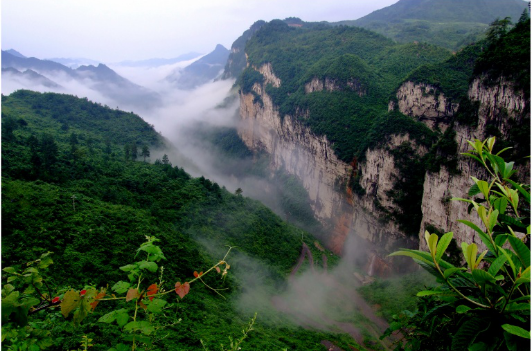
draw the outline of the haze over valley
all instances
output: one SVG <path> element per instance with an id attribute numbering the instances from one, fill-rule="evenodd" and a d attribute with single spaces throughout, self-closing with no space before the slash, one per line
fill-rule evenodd
<path id="1" fill-rule="evenodd" d="M 425 350 L 440 344 L 442 350 L 516 350 L 526 346 L 530 335 L 529 285 L 530 248 L 529 231 L 530 135 L 530 3 L 519 0 L 382 0 L 366 3 L 339 0 L 313 3 L 272 1 L 262 4 L 234 0 L 227 2 L 100 2 L 53 3 L 9 0 L 2 3 L 2 261 L 3 347 L 11 350 L 70 349 L 111 350 Z M 490 139 L 479 154 L 468 141 Z M 474 310 L 494 312 L 481 321 Z"/>

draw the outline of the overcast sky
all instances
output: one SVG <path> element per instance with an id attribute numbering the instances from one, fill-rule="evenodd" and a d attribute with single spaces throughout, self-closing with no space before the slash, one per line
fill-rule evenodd
<path id="1" fill-rule="evenodd" d="M 357 19 L 383 7 L 389 6 L 399 0 L 198 0 L 1 0 L 1 50 L 14 49 L 25 55 L 41 58 L 64 57 L 72 58 L 81 57 L 109 63 L 130 59 L 135 60 L 159 57 L 168 59 L 191 51 L 206 53 L 211 52 L 218 43 L 229 49 L 233 42 L 257 20 L 283 19 L 287 17 L 298 17 L 305 21 L 336 21 Z"/>

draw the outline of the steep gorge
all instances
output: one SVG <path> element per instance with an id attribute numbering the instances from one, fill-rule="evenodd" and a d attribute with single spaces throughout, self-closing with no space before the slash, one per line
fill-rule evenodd
<path id="1" fill-rule="evenodd" d="M 255 83 L 250 93 L 241 93 L 239 135 L 250 149 L 265 151 L 270 155 L 269 167 L 272 172 L 281 169 L 298 177 L 309 194 L 312 208 L 317 218 L 327 229 L 325 240 L 330 249 L 340 254 L 352 249 L 344 247 L 347 241 L 358 243 L 360 238 L 374 250 L 380 249 L 381 254 L 402 246 L 418 246 L 417 238 L 408 238 L 395 222 L 389 219 L 388 214 L 394 211 L 401 212 L 390 196 L 390 192 L 396 185 L 395 179 L 401 176 L 392 151 L 407 143 L 420 158 L 428 152 L 427 148 L 419 144 L 407 134 L 393 134 L 384 138 L 378 146 L 367 150 L 362 161 L 349 164 L 338 159 L 334 152 L 334 147 L 325 136 L 317 136 L 298 119 L 305 118 L 305 111 L 296 116 L 286 115 L 282 116 L 265 89 L 266 84 L 283 84 L 268 63 L 257 69 L 266 77 L 263 84 Z M 529 99 L 510 82 L 501 78 L 496 85 L 487 86 L 480 77 L 470 83 L 468 95 L 471 105 L 475 106 L 478 121 L 472 125 L 451 122 L 459 109 L 458 103 L 446 99 L 443 93 L 436 88 L 424 83 L 405 82 L 397 91 L 398 104 L 389 103 L 392 109 L 396 108 L 402 113 L 425 123 L 432 129 L 443 131 L 451 127 L 454 131 L 459 154 L 470 149 L 467 140 L 482 139 L 487 136 L 488 126 L 495 126 L 504 138 L 509 138 L 510 129 L 529 121 Z M 473 160 L 462 156 L 458 156 L 456 171 L 441 166 L 438 172 L 425 172 L 421 205 L 422 218 L 419 233 L 421 238 L 426 227 L 453 232 L 457 241 L 478 242 L 470 229 L 455 220 L 460 219 L 476 220 L 474 215 L 468 215 L 466 204 L 456 201 L 450 201 L 450 197 L 465 197 L 471 184 L 471 176 L 483 177 L 482 171 Z M 353 192 L 351 184 L 356 178 L 364 192 L 358 194 Z M 528 182 L 530 175 L 522 170 L 523 175 Z"/>

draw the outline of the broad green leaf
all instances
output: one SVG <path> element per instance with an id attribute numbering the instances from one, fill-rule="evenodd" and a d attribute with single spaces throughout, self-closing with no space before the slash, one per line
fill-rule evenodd
<path id="1" fill-rule="evenodd" d="M 72 311 L 78 307 L 80 303 L 81 298 L 78 292 L 74 290 L 70 290 L 65 293 L 61 302 L 61 311 L 62 315 L 66 318 L 69 314 Z"/>
<path id="2" fill-rule="evenodd" d="M 490 251 L 495 252 L 495 249 L 488 234 L 487 234 L 483 231 L 475 224 L 469 221 L 463 220 L 457 220 L 457 221 L 466 225 L 473 229 L 478 233 L 481 240 L 486 246 Z"/>
<path id="3" fill-rule="evenodd" d="M 507 258 L 507 262 L 509 263 L 513 273 L 514 278 L 515 277 L 517 276 L 516 267 L 512 259 L 510 254 L 503 248 L 499 246 L 498 248 L 501 253 Z"/>
<path id="4" fill-rule="evenodd" d="M 493 201 L 493 205 L 494 209 L 498 210 L 499 214 L 504 214 L 506 210 L 508 203 L 507 199 L 500 197 Z"/>
<path id="5" fill-rule="evenodd" d="M 434 264 L 432 261 L 428 260 L 422 256 L 421 251 L 415 250 L 400 250 L 392 253 L 388 256 L 399 256 L 399 255 L 403 256 L 407 256 L 424 262 L 428 264 L 433 266 Z"/>
<path id="6" fill-rule="evenodd" d="M 475 182 L 470 188 L 468 192 L 468 196 L 472 197 L 480 193 L 481 191 L 477 184 Z"/>
<path id="7" fill-rule="evenodd" d="M 459 328 L 455 334 L 452 339 L 451 348 L 452 351 L 460 351 L 467 350 L 470 345 L 475 342 L 477 335 L 486 330 L 489 326 L 489 321 L 483 318 L 476 317 L 471 319 L 467 319 Z"/>
<path id="8" fill-rule="evenodd" d="M 157 264 L 154 262 L 142 261 L 137 263 L 140 269 L 144 269 L 149 271 L 152 272 L 156 272 L 158 268 Z"/>
<path id="9" fill-rule="evenodd" d="M 97 322 L 107 323 L 111 323 L 116 320 L 116 311 L 112 311 L 112 312 L 106 314 L 98 319 Z"/>
<path id="10" fill-rule="evenodd" d="M 10 276 L 9 278 L 8 276 L 7 282 L 9 283 L 18 279 L 18 277 L 16 276 Z"/>
<path id="11" fill-rule="evenodd" d="M 530 193 L 519 184 L 509 179 L 503 179 L 509 183 L 518 190 L 528 203 L 530 203 Z"/>
<path id="12" fill-rule="evenodd" d="M 8 273 L 15 273 L 16 271 L 16 269 L 12 267 L 5 267 L 7 268 L 3 268 L 2 270 Z"/>
<path id="13" fill-rule="evenodd" d="M 429 249 L 433 258 L 435 257 L 437 252 L 436 253 L 437 248 L 438 238 L 437 234 L 431 234 L 428 241 Z"/>
<path id="14" fill-rule="evenodd" d="M 469 347 L 467 351 L 488 351 L 490 350 L 484 342 L 479 342 L 474 344 L 473 344 Z"/>
<path id="15" fill-rule="evenodd" d="M 509 333 L 520 337 L 530 339 L 530 331 L 514 325 L 508 324 L 504 324 L 503 323 L 502 328 Z"/>
<path id="16" fill-rule="evenodd" d="M 506 306 L 505 311 L 505 312 L 509 312 L 526 310 L 530 310 L 531 308 L 529 303 L 510 303 Z"/>
<path id="17" fill-rule="evenodd" d="M 436 295 L 444 293 L 444 292 L 441 291 L 425 290 L 417 293 L 416 296 L 420 297 L 432 295 Z"/>
<path id="18" fill-rule="evenodd" d="M 463 305 L 459 305 L 458 307 L 457 305 L 456 312 L 460 314 L 461 314 L 465 313 L 471 309 L 470 307 Z"/>
<path id="19" fill-rule="evenodd" d="M 161 299 L 153 299 L 149 304 L 147 310 L 150 312 L 154 313 L 158 313 L 162 312 L 163 308 L 166 304 L 166 301 Z"/>
<path id="20" fill-rule="evenodd" d="M 529 267 L 530 265 L 530 250 L 520 239 L 516 237 L 510 236 L 508 239 L 512 247 L 516 253 L 524 267 Z"/>
<path id="21" fill-rule="evenodd" d="M 471 271 L 476 268 L 475 267 L 476 258 L 477 250 L 477 245 L 473 243 L 468 245 L 468 244 L 464 242 L 463 241 L 461 245 L 465 259 Z"/>
<path id="22" fill-rule="evenodd" d="M 117 323 L 119 327 L 122 327 L 128 323 L 130 317 L 129 316 L 126 309 L 122 309 L 118 311 L 117 310 L 116 319 Z"/>
<path id="23" fill-rule="evenodd" d="M 495 277 L 494 277 L 487 272 L 483 270 L 478 269 L 474 269 L 472 272 L 473 277 L 478 284 L 481 285 L 485 285 L 486 282 L 494 282 L 496 281 Z"/>
<path id="24" fill-rule="evenodd" d="M 41 259 L 38 265 L 38 266 L 40 269 L 44 269 L 54 263 L 53 262 L 52 258 L 48 256 L 41 258 Z"/>
<path id="25" fill-rule="evenodd" d="M 124 266 L 123 266 L 119 268 L 121 270 L 127 272 L 129 272 L 137 268 L 137 265 L 133 264 L 129 264 Z"/>
<path id="26" fill-rule="evenodd" d="M 493 276 L 495 276 L 499 271 L 507 260 L 507 257 L 503 255 L 502 255 L 498 257 L 491 263 L 491 264 L 488 270 L 488 273 Z"/>
<path id="27" fill-rule="evenodd" d="M 475 264 L 475 268 L 479 266 L 480 263 L 484 257 L 487 253 L 488 251 L 486 250 L 484 251 L 480 254 L 476 260 Z"/>
<path id="28" fill-rule="evenodd" d="M 441 237 L 438 243 L 437 248 L 436 261 L 438 262 L 441 258 L 445 251 L 449 245 L 453 238 L 453 234 L 452 232 L 448 232 Z"/>
<path id="29" fill-rule="evenodd" d="M 489 197 L 489 195 L 490 187 L 488 182 L 481 180 L 476 179 L 478 178 L 472 177 L 471 177 L 477 185 L 479 189 L 482 193 L 484 197 L 484 198 L 488 199 Z"/>
<path id="30" fill-rule="evenodd" d="M 505 168 L 505 163 L 503 159 L 499 156 L 491 154 L 488 154 L 486 155 L 490 162 L 493 169 L 502 176 L 503 175 L 503 171 Z"/>
<path id="31" fill-rule="evenodd" d="M 498 210 L 494 210 L 489 216 L 488 218 L 489 230 L 491 232 L 496 224 L 497 224 L 498 214 L 499 216 L 499 212 Z"/>
<path id="32" fill-rule="evenodd" d="M 514 162 L 509 162 L 504 164 L 504 169 L 502 172 L 502 178 L 508 178 L 514 173 L 513 170 Z"/>
<path id="33" fill-rule="evenodd" d="M 505 244 L 507 240 L 510 235 L 506 234 L 500 234 L 496 236 L 494 241 L 497 246 L 501 246 L 501 247 Z"/>
<path id="34" fill-rule="evenodd" d="M 118 281 L 120 282 L 115 283 L 111 289 L 117 293 L 120 294 L 127 292 L 129 288 L 131 285 L 130 283 L 122 281 Z"/>
<path id="35" fill-rule="evenodd" d="M 130 322 L 125 325 L 124 327 L 124 331 L 132 332 L 136 331 L 140 331 L 142 333 L 146 335 L 150 335 L 155 329 L 149 322 L 145 321 L 133 321 L 135 322 Z"/>
<path id="36" fill-rule="evenodd" d="M 444 271 L 444 278 L 447 279 L 455 273 L 459 271 L 465 270 L 463 269 L 465 268 L 452 267 L 454 268 L 449 268 Z"/>

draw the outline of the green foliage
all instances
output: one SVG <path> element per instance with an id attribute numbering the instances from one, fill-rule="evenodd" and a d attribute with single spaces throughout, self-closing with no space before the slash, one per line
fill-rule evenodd
<path id="1" fill-rule="evenodd" d="M 479 254 L 477 244 L 461 242 L 463 259 L 466 263 L 466 267 L 458 267 L 444 260 L 443 255 L 453 240 L 453 233 L 447 233 L 439 237 L 426 231 L 425 236 L 428 252 L 416 250 L 402 250 L 391 254 L 411 257 L 426 270 L 438 279 L 439 285 L 432 289 L 419 292 L 418 296 L 422 297 L 417 311 L 398 316 L 384 335 L 400 329 L 412 331 L 406 337 L 404 349 L 413 350 L 433 349 L 434 345 L 439 345 L 434 349 L 451 350 L 473 349 L 478 350 L 519 350 L 529 346 L 530 304 L 530 223 L 529 210 L 530 202 L 529 185 L 518 183 L 511 179 L 514 174 L 513 162 L 507 162 L 494 152 L 495 138 L 490 138 L 482 142 L 478 140 L 469 142 L 473 149 L 467 155 L 480 162 L 491 178 L 487 181 L 472 177 L 474 184 L 469 192 L 470 197 L 480 196 L 473 199 L 456 199 L 470 204 L 470 209 L 476 212 L 485 229 L 467 220 L 458 220 L 475 231 L 486 250 Z"/>
<path id="2" fill-rule="evenodd" d="M 246 87 L 241 87 L 243 92 L 249 91 L 250 84 L 262 81 L 257 72 L 254 77 L 250 71 L 266 63 L 271 64 L 274 74 L 282 81 L 279 88 L 266 83 L 265 90 L 279 110 L 281 116 L 290 115 L 298 119 L 319 135 L 325 135 L 332 144 L 338 157 L 344 161 L 349 162 L 355 157 L 360 157 L 368 145 L 374 143 L 371 138 L 374 128 L 379 128 L 378 123 L 387 117 L 387 99 L 405 75 L 420 65 L 439 62 L 449 57 L 450 53 L 446 50 L 427 44 L 406 44 L 398 45 L 375 33 L 360 28 L 316 26 L 304 26 L 300 28 L 292 28 L 282 21 L 273 21 L 264 25 L 248 42 L 246 49 L 250 65 L 242 75 L 241 80 Z M 308 93 L 304 86 L 315 79 L 320 80 L 325 89 Z M 378 135 L 377 139 L 382 139 L 383 135 Z"/>
<path id="3" fill-rule="evenodd" d="M 194 179 L 181 168 L 171 165 L 167 156 L 154 164 L 126 161 L 123 156 L 124 145 L 147 145 L 151 148 L 165 143 L 149 126 L 133 115 L 101 107 L 101 114 L 95 115 L 93 124 L 69 114 L 53 116 L 52 106 L 38 108 L 33 102 L 49 99 L 100 110 L 99 105 L 64 95 L 22 92 L 2 97 L 2 108 L 5 116 L 26 121 L 13 130 L 12 139 L 2 141 L 2 267 L 16 267 L 16 273 L 30 274 L 38 281 L 39 277 L 24 271 L 26 262 L 48 251 L 53 252 L 54 267 L 46 276 L 45 300 L 74 291 L 79 298 L 79 290 L 86 290 L 84 299 L 102 292 L 95 288 L 109 285 L 106 298 L 121 297 L 132 289 L 149 293 L 149 283 L 160 281 L 159 274 L 164 264 L 164 281 L 177 277 L 190 277 L 194 271 L 205 271 L 218 262 L 212 257 L 220 257 L 215 247 L 238 246 L 238 251 L 259 262 L 274 286 L 280 290 L 300 251 L 302 238 L 309 246 L 316 240 L 301 230 L 284 222 L 264 205 L 245 197 L 233 195 L 217 184 L 202 177 Z M 136 340 L 152 341 L 152 349 L 200 349 L 202 340 L 209 349 L 217 349 L 225 335 L 237 335 L 254 311 L 242 314 L 210 288 L 192 286 L 191 291 L 184 299 L 159 301 L 159 297 L 143 302 L 149 309 L 140 308 L 137 321 L 150 322 L 149 315 L 160 313 L 157 318 L 166 328 L 152 330 L 146 323 L 131 324 L 125 332 L 124 327 L 133 321 L 132 307 L 138 299 L 101 302 L 92 314 L 83 302 L 70 293 L 73 308 L 66 319 L 56 307 L 46 308 L 27 315 L 28 324 L 3 330 L 5 349 L 26 349 L 37 343 L 41 349 L 73 350 L 79 348 L 82 335 L 92 340 L 90 350 L 107 350 L 111 344 L 119 351 Z M 258 333 L 250 333 L 242 347 L 252 349 L 279 349 L 290 347 L 321 350 L 320 340 L 337 340 L 343 337 L 299 329 L 277 315 L 278 327 L 259 316 L 253 327 Z M 208 286 L 225 289 L 223 294 L 232 302 L 243 288 L 240 277 L 246 274 L 245 269 L 234 265 L 234 274 L 222 280 L 211 274 L 200 277 Z M 24 295 L 25 288 L 21 287 L 21 294 L 12 297 L 11 307 L 1 310 L 22 322 L 35 301 Z M 106 122 L 105 114 L 132 119 L 123 130 L 115 129 L 116 139 L 100 127 Z M 143 246 L 134 261 L 130 260 L 146 236 L 158 238 L 166 260 L 158 260 L 162 254 L 152 246 Z M 74 162 L 70 156 L 74 133 L 80 150 L 94 149 Z M 43 138 L 55 157 L 49 169 L 44 169 L 42 144 Z M 3 271 L 3 289 L 23 282 L 8 281 L 13 275 Z M 64 130 L 58 120 L 68 118 L 69 128 Z M 132 125 L 137 125 L 139 129 L 129 134 Z M 139 275 L 143 281 L 137 289 Z M 121 338 L 128 333 L 127 341 Z"/>
<path id="4" fill-rule="evenodd" d="M 518 0 L 471 0 L 460 2 L 452 0 L 419 0 L 415 1 L 402 1 L 372 13 L 355 21 L 344 21 L 337 23 L 363 27 L 380 33 L 401 43 L 417 41 L 430 43 L 453 50 L 457 50 L 461 47 L 477 41 L 483 36 L 490 22 L 499 17 L 511 16 L 515 22 L 526 7 L 526 3 Z"/>
<path id="5" fill-rule="evenodd" d="M 488 47 L 482 54 L 477 61 L 474 72 L 477 75 L 486 75 L 485 79 L 485 83 L 492 84 L 496 84 L 501 76 L 511 80 L 516 83 L 516 87 L 524 92 L 526 96 L 530 95 L 530 19 L 526 17 L 522 17 L 518 23 L 508 32 L 509 23 L 507 18 L 493 22 L 490 28 L 488 39 Z"/>

